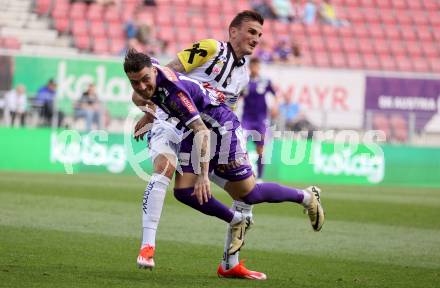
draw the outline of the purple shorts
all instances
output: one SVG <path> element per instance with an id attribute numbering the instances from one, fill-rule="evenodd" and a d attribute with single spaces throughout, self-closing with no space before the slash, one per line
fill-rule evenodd
<path id="1" fill-rule="evenodd" d="M 242 126 L 245 131 L 245 135 L 247 140 L 249 137 L 252 137 L 253 141 L 256 145 L 264 145 L 264 141 L 266 130 L 267 124 L 266 126 L 266 121 L 248 121 L 244 119 L 243 118 L 242 125 Z M 259 134 L 255 135 L 255 133 L 256 132 Z"/>
<path id="2" fill-rule="evenodd" d="M 217 130 L 211 130 L 211 159 L 209 165 L 210 176 L 216 179 L 216 183 L 228 181 L 239 181 L 247 178 L 253 175 L 252 167 L 249 163 L 242 130 L 237 119 L 227 132 Z M 194 134 L 189 134 L 181 143 L 179 157 L 179 166 L 178 171 L 198 174 L 200 171 L 198 153 L 193 144 Z"/>

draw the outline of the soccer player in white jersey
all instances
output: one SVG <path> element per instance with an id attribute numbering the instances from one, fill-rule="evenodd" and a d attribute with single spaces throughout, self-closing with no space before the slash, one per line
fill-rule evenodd
<path id="1" fill-rule="evenodd" d="M 245 56 L 252 54 L 262 34 L 263 17 L 254 11 L 244 11 L 236 15 L 229 27 L 229 42 L 223 42 L 211 39 L 206 39 L 193 44 L 191 48 L 183 50 L 177 54 L 177 58 L 170 62 L 167 66 L 205 84 L 206 87 L 217 91 L 218 99 L 232 108 L 234 108 L 241 91 L 247 86 L 249 79 Z M 137 261 L 139 267 L 150 268 L 154 267 L 154 258 L 155 238 L 166 190 L 175 171 L 180 133 L 177 129 L 163 119 L 156 119 L 150 133 L 150 151 L 153 159 L 154 173 L 151 178 L 144 193 L 143 204 L 143 234 L 141 248 Z M 238 259 L 240 249 L 244 241 L 243 235 L 252 223 L 252 206 L 240 201 L 233 201 L 232 210 L 241 217 L 239 221 L 228 226 L 223 260 L 219 270 L 219 276 L 246 278 L 250 279 L 267 278 L 263 273 L 247 270 Z M 135 127 L 136 132 L 152 121 L 151 115 L 145 115 Z M 143 106 L 142 102 L 134 93 L 133 102 L 139 106 Z M 223 189 L 225 184 L 215 179 L 211 179 Z M 159 110 L 155 117 L 161 118 L 164 114 Z M 142 133 L 137 133 L 137 137 L 143 137 Z M 227 274 L 230 269 L 234 274 Z"/>

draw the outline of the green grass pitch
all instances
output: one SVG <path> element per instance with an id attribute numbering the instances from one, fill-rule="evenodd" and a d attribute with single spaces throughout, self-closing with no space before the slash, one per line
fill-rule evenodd
<path id="1" fill-rule="evenodd" d="M 322 200 L 326 211 L 326 222 L 321 233 L 313 232 L 300 206 L 292 204 L 265 204 L 254 207 L 255 226 L 248 235 L 246 244 L 241 254 L 249 268 L 266 272 L 268 281 L 259 282 L 244 280 L 218 279 L 216 270 L 221 258 L 226 225 L 220 221 L 201 214 L 179 203 L 168 193 L 158 233 L 155 270 L 138 270 L 135 263 L 140 241 L 140 206 L 145 183 L 137 177 L 102 175 L 72 175 L 11 173 L 1 172 L 0 177 L 0 287 L 382 287 L 440 287 L 440 191 L 436 189 L 323 186 Z M 231 202 L 225 192 L 215 189 L 215 195 L 228 206 Z"/>

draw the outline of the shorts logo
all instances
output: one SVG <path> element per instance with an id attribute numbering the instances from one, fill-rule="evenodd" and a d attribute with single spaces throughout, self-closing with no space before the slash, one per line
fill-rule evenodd
<path id="1" fill-rule="evenodd" d="M 177 93 L 177 95 L 180 99 L 184 105 L 188 110 L 191 114 L 192 113 L 196 112 L 196 110 L 192 103 L 191 102 L 188 98 L 183 92 L 181 92 Z"/>
<path id="2" fill-rule="evenodd" d="M 241 176 L 246 174 L 248 171 L 246 167 L 245 169 L 244 169 L 241 171 L 236 173 L 237 176 Z"/>

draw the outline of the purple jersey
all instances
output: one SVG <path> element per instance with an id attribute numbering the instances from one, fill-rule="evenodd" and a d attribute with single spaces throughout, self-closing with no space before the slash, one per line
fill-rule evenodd
<path id="1" fill-rule="evenodd" d="M 234 113 L 225 105 L 216 101 L 217 96 L 215 92 L 204 88 L 199 82 L 165 67 L 155 65 L 158 70 L 156 91 L 151 100 L 167 114 L 172 117 L 176 118 L 181 122 L 176 126 L 182 126 L 188 129 L 188 125 L 197 119 L 201 118 L 205 124 L 215 135 L 215 141 L 211 135 L 211 145 L 212 159 L 210 162 L 210 169 L 223 178 L 232 181 L 237 181 L 248 177 L 253 174 L 250 167 L 247 163 L 247 157 L 239 121 Z M 192 133 L 184 138 L 180 146 L 179 161 L 182 168 L 183 172 L 195 172 L 193 165 L 199 163 L 193 163 L 193 139 L 194 135 Z M 180 158 L 180 154 L 185 154 L 189 157 L 185 159 Z"/>
<path id="2" fill-rule="evenodd" d="M 273 88 L 270 80 L 258 77 L 251 79 L 245 92 L 243 95 L 244 97 L 243 118 L 243 122 L 257 122 L 262 123 L 266 120 L 267 116 L 267 111 L 266 94 L 270 93 L 275 96 L 275 92 Z"/>

